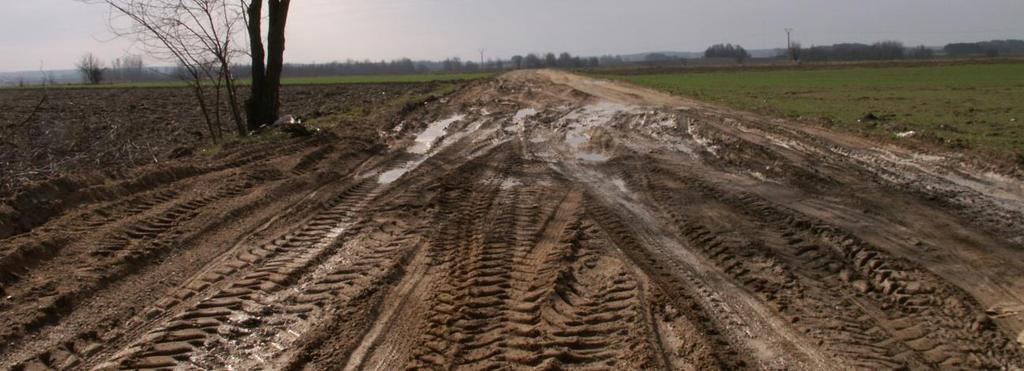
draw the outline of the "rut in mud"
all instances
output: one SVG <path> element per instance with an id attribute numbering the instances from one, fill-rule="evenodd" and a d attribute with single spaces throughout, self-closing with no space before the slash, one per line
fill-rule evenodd
<path id="1" fill-rule="evenodd" d="M 925 156 L 818 129 L 722 109 L 627 86 L 551 71 L 514 72 L 472 85 L 451 96 L 445 108 L 424 114 L 431 119 L 380 133 L 391 148 L 380 152 L 360 142 L 325 136 L 236 149 L 220 160 L 138 179 L 109 180 L 90 186 L 94 197 L 30 231 L 5 239 L 0 262 L 2 283 L 0 366 L 18 369 L 162 368 L 243 369 L 757 369 L 1024 368 L 1024 188 L 1019 180 L 964 168 L 954 156 Z"/>

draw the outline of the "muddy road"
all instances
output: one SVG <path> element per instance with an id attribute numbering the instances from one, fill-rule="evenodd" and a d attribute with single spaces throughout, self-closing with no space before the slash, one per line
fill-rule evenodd
<path id="1" fill-rule="evenodd" d="M 1 367 L 20 369 L 133 369 L 156 368 L 243 369 L 773 369 L 1021 369 L 1024 355 L 1024 181 L 969 168 L 954 155 L 918 154 L 814 127 L 737 112 L 629 86 L 552 71 L 522 71 L 469 85 L 447 98 L 444 105 L 379 134 L 388 148 L 327 136 L 239 148 L 207 163 L 165 167 L 131 179 L 106 179 L 86 187 L 96 201 L 69 208 L 29 232 L 6 238 L 0 251 Z"/>

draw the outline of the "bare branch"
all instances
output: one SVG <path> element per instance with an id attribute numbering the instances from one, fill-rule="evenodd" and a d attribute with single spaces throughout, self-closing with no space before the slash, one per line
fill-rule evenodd
<path id="1" fill-rule="evenodd" d="M 235 93 L 235 86 L 230 70 L 234 57 L 244 55 L 244 51 L 230 48 L 236 38 L 243 37 L 236 26 L 245 20 L 245 3 L 234 0 L 78 0 L 85 3 L 106 5 L 111 9 L 108 26 L 115 35 L 133 40 L 155 58 L 176 63 L 188 78 L 183 78 L 195 92 L 212 138 L 218 138 L 214 121 L 219 121 L 221 86 L 228 89 L 230 110 L 241 135 L 245 132 Z M 204 83 L 214 86 L 213 96 L 203 87 Z M 213 99 L 213 107 L 206 103 L 208 99 Z M 211 107 L 216 115 L 212 118 L 209 113 Z"/>

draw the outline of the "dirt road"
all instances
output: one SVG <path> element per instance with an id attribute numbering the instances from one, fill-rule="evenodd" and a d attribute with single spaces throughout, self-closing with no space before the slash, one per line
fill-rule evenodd
<path id="1" fill-rule="evenodd" d="M 306 369 L 761 369 L 1022 368 L 1024 358 L 1024 181 L 968 168 L 954 155 L 923 155 L 804 125 L 720 108 L 625 85 L 553 71 L 521 71 L 467 86 L 421 118 L 381 132 L 388 150 L 328 136 L 240 148 L 210 163 L 155 169 L 142 176 L 98 181 L 85 188 L 95 199 L 52 218 L 34 230 L 5 239 L 0 254 L 1 367 L 21 369 L 161 368 Z"/>

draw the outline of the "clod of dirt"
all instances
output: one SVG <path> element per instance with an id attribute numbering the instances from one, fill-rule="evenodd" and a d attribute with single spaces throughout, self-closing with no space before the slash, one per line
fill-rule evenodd
<path id="1" fill-rule="evenodd" d="M 858 280 L 854 282 L 853 281 L 852 285 L 856 290 L 862 293 L 867 293 L 871 291 L 871 287 L 866 281 L 860 280 Z"/>

